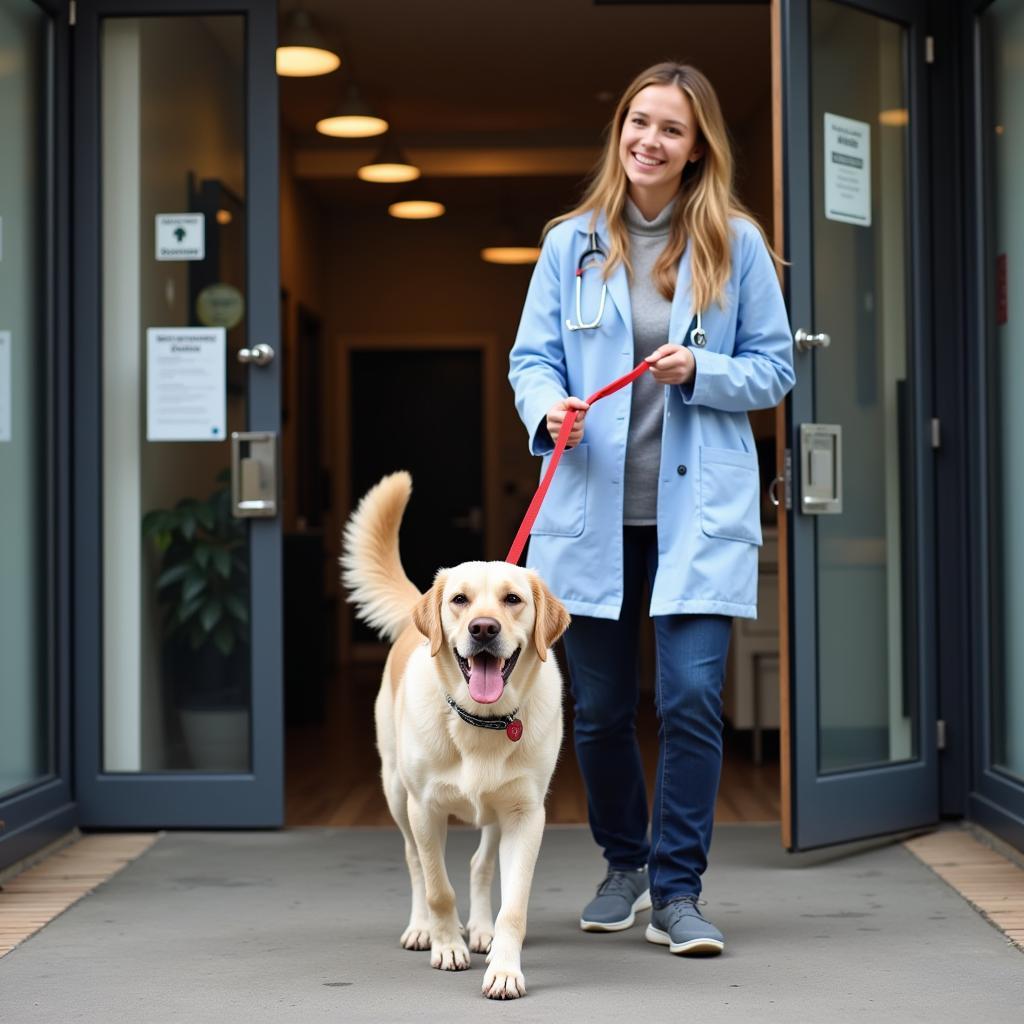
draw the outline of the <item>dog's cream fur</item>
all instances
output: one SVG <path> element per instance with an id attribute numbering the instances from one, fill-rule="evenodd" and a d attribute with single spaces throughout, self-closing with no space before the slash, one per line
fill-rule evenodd
<path id="1" fill-rule="evenodd" d="M 423 596 L 405 575 L 398 553 L 398 529 L 411 492 L 411 476 L 403 471 L 384 478 L 364 496 L 344 532 L 343 579 L 362 618 L 393 642 L 374 709 L 384 789 L 391 813 L 405 837 L 405 851 L 412 884 L 412 912 L 400 942 L 406 949 L 431 949 L 431 966 L 448 971 L 469 968 L 471 951 L 489 954 L 482 992 L 491 998 L 515 998 L 526 993 L 520 959 L 530 886 L 545 823 L 544 801 L 562 739 L 561 678 L 549 648 L 569 624 L 569 615 L 534 572 L 503 562 L 468 562 L 438 572 L 431 590 Z M 454 652 L 469 658 L 479 644 L 468 627 L 482 618 L 499 623 L 500 631 L 488 644 L 498 658 L 505 659 L 520 651 L 499 698 L 489 705 L 474 701 Z M 482 829 L 480 844 L 471 861 L 471 888 L 467 946 L 443 859 L 449 813 Z M 464 722 L 445 702 L 446 692 L 465 710 L 479 716 L 503 716 L 515 710 L 523 725 L 522 739 L 513 743 L 503 730 L 481 728 Z M 501 864 L 501 905 L 496 922 L 492 916 L 490 893 L 497 853 Z"/>

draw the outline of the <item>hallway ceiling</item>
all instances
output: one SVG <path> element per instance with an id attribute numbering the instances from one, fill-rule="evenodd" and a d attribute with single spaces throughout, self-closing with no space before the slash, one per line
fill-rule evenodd
<path id="1" fill-rule="evenodd" d="M 734 129 L 765 108 L 770 92 L 770 7 L 766 4 L 596 4 L 588 0 L 520 0 L 502 5 L 456 0 L 431 5 L 418 0 L 378 0 L 365 4 L 302 0 L 329 42 L 341 49 L 342 69 L 330 75 L 305 79 L 280 78 L 282 121 L 292 141 L 297 176 L 317 183 L 316 192 L 334 199 L 363 194 L 353 170 L 381 140 L 336 140 L 317 134 L 313 126 L 339 99 L 350 75 L 369 103 L 391 122 L 393 132 L 415 161 L 418 152 L 433 182 L 446 177 L 480 179 L 481 157 L 488 161 L 485 176 L 579 177 L 593 163 L 617 95 L 640 69 L 665 58 L 692 62 L 707 73 L 718 90 L 728 122 Z M 287 0 L 281 4 L 282 17 L 297 5 Z M 439 170 L 429 172 L 428 157 Z"/>

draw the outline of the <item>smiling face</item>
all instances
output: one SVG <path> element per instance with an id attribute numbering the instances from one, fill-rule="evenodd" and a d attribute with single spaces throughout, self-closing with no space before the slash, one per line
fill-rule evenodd
<path id="1" fill-rule="evenodd" d="M 467 562 L 439 574 L 432 589 L 422 598 L 413 611 L 413 623 L 430 640 L 431 654 L 436 657 L 447 646 L 466 684 L 466 693 L 453 693 L 456 700 L 468 698 L 480 704 L 493 704 L 503 696 L 506 687 L 518 682 L 517 667 L 522 661 L 546 660 L 548 649 L 568 625 L 569 615 L 532 571 L 504 562 Z"/>
<path id="2" fill-rule="evenodd" d="M 689 98 L 680 88 L 673 84 L 657 85 L 642 88 L 629 104 L 621 130 L 619 157 L 628 179 L 630 195 L 635 199 L 644 194 L 661 197 L 666 201 L 679 189 L 684 168 L 688 162 L 696 162 L 702 154 L 696 121 Z"/>

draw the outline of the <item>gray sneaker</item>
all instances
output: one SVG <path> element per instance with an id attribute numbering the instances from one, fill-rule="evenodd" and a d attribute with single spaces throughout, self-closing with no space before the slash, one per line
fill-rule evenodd
<path id="1" fill-rule="evenodd" d="M 587 931 L 611 932 L 626 929 L 634 924 L 636 911 L 649 909 L 651 904 L 646 867 L 641 869 L 628 871 L 610 870 L 598 888 L 596 896 L 584 908 L 580 921 L 581 929 Z"/>
<path id="2" fill-rule="evenodd" d="M 672 954 L 689 955 L 699 954 L 712 955 L 721 953 L 724 948 L 724 939 L 720 931 L 703 917 L 696 904 L 697 900 L 693 897 L 684 897 L 652 911 L 651 921 L 646 930 L 645 937 L 650 942 L 668 946 Z"/>

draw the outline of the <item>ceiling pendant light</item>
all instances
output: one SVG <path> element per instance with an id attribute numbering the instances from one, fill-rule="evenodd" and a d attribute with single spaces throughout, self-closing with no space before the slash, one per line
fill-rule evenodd
<path id="1" fill-rule="evenodd" d="M 442 203 L 418 198 L 402 200 L 389 205 L 388 212 L 391 216 L 400 219 L 424 220 L 436 218 L 445 214 L 446 208 Z"/>
<path id="2" fill-rule="evenodd" d="M 486 247 L 481 250 L 481 258 L 486 262 L 505 265 L 524 265 L 536 263 L 541 251 L 539 247 L 502 245 Z"/>
<path id="3" fill-rule="evenodd" d="M 331 73 L 341 65 L 340 56 L 328 47 L 321 33 L 317 31 L 308 12 L 294 9 L 288 16 L 276 52 L 276 70 L 278 75 L 290 77 L 310 77 Z"/>
<path id="4" fill-rule="evenodd" d="M 374 113 L 362 98 L 358 88 L 354 83 L 349 83 L 345 100 L 334 113 L 316 122 L 316 131 L 333 137 L 354 138 L 371 137 L 385 133 L 389 126 L 388 122 Z"/>
<path id="5" fill-rule="evenodd" d="M 526 230 L 521 211 L 510 207 L 506 198 L 499 218 L 492 232 L 492 244 L 481 249 L 480 256 L 486 262 L 505 265 L 524 265 L 536 263 L 541 249 L 532 244 L 531 232 Z"/>
<path id="6" fill-rule="evenodd" d="M 412 181 L 420 178 L 421 170 L 410 162 L 392 137 L 388 136 L 372 161 L 358 168 L 357 175 L 361 180 L 379 183 L 395 183 Z"/>

